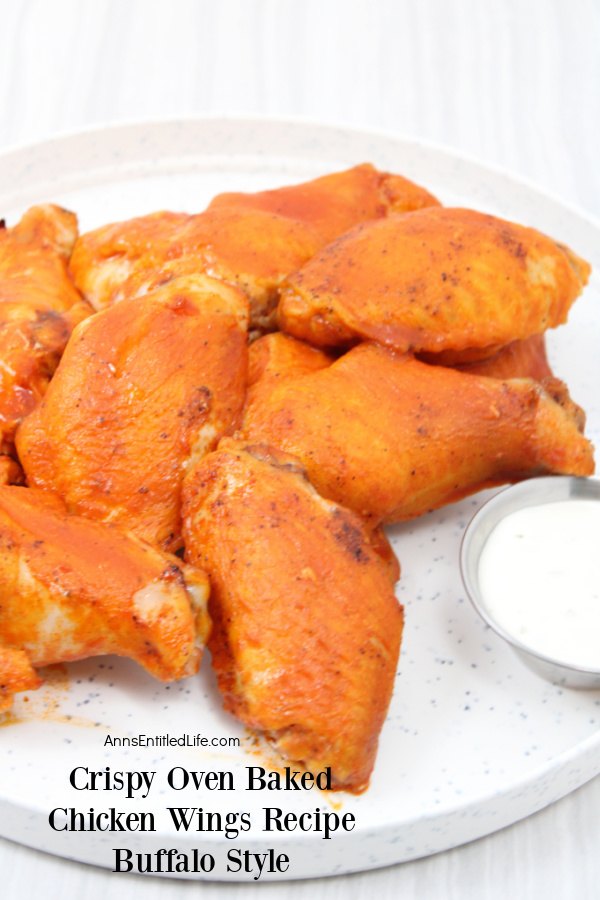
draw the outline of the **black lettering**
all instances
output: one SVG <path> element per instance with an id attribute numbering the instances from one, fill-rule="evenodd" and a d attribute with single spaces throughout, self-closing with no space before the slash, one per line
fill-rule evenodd
<path id="1" fill-rule="evenodd" d="M 67 808 L 55 808 L 49 815 L 49 823 L 51 828 L 56 831 L 63 831 L 67 830 L 67 826 L 57 827 L 55 820 L 55 815 L 58 813 L 64 813 L 65 817 L 67 814 Z"/>
<path id="2" fill-rule="evenodd" d="M 115 849 L 115 867 L 112 872 L 130 872 L 133 868 L 133 864 L 131 863 L 132 851 L 125 849 Z"/>
<path id="3" fill-rule="evenodd" d="M 229 872 L 239 872 L 242 866 L 241 857 L 242 851 L 237 849 L 230 849 L 227 854 L 227 861 L 228 859 L 227 870 Z"/>
<path id="4" fill-rule="evenodd" d="M 169 806 L 168 810 L 177 831 L 179 832 L 180 830 L 189 831 L 192 824 L 193 819 L 196 812 L 196 808 L 170 808 Z"/>
<path id="5" fill-rule="evenodd" d="M 189 773 L 183 767 L 175 767 L 168 772 L 167 781 L 170 787 L 175 790 L 183 790 L 189 783 Z"/>
<path id="6" fill-rule="evenodd" d="M 79 766 L 71 771 L 69 778 L 70 783 L 73 788 L 77 790 L 86 790 L 88 787 L 88 779 L 85 780 L 85 785 L 81 786 L 77 783 L 78 779 L 77 773 L 82 772 L 87 775 L 89 771 L 87 767 L 86 768 Z"/>
<path id="7" fill-rule="evenodd" d="M 266 774 L 266 770 L 262 767 L 256 766 L 247 766 L 248 778 L 248 790 L 263 790 L 266 786 L 266 782 L 265 778 Z"/>
<path id="8" fill-rule="evenodd" d="M 282 831 L 286 830 L 283 824 L 279 821 L 283 814 L 283 810 L 279 808 L 265 808 L 266 819 L 265 824 L 265 831 L 277 830 Z M 286 829 L 290 831 L 294 829 Z"/>
<path id="9" fill-rule="evenodd" d="M 289 857 L 283 853 L 276 856 L 274 850 L 270 849 L 264 853 L 253 853 L 247 850 L 231 849 L 227 855 L 227 872 L 238 872 L 242 870 L 246 873 L 253 874 L 253 880 L 258 881 L 263 873 L 273 874 L 286 872 L 289 868 Z"/>

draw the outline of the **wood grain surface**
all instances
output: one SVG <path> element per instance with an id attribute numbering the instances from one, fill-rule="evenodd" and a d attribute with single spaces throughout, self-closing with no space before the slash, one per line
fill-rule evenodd
<path id="1" fill-rule="evenodd" d="M 528 178 L 562 198 L 600 217 L 600 2 L 594 0 L 353 0 L 56 0 L 3 0 L 0 33 L 0 149 L 15 143 L 45 138 L 59 131 L 106 122 L 196 114 L 297 115 L 325 121 L 380 128 L 435 141 Z M 51 857 L 0 840 L 1 898 L 23 900 L 41 892 L 45 900 L 60 898 L 128 900 L 163 900 L 170 897 L 245 898 L 261 891 L 264 898 L 330 900 L 377 897 L 458 900 L 597 899 L 600 888 L 600 778 L 557 804 L 495 835 L 431 858 L 375 872 L 306 883 L 225 886 L 116 875 Z"/>

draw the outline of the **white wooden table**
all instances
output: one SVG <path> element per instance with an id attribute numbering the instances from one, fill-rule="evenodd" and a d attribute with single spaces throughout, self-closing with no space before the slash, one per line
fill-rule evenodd
<path id="1" fill-rule="evenodd" d="M 386 129 L 439 142 L 532 179 L 542 187 L 600 217 L 600 4 L 595 0 L 453 0 L 219 0 L 14 0 L 0 3 L 0 149 L 13 143 L 44 138 L 58 131 L 102 122 L 208 113 L 292 115 Z M 270 897 L 353 898 L 497 898 L 597 898 L 600 880 L 600 778 L 554 806 L 498 834 L 435 857 L 376 872 L 308 883 L 225 886 L 120 876 L 50 857 L 0 840 L 1 898 L 17 900 L 39 894 L 46 900 L 62 897 L 161 900 L 170 896 L 244 897 L 260 889 Z"/>

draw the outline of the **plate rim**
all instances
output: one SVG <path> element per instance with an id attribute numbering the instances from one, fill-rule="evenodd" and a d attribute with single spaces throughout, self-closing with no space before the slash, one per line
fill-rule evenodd
<path id="1" fill-rule="evenodd" d="M 476 155 L 468 153 L 443 142 L 410 134 L 399 130 L 351 124 L 342 121 L 322 119 L 310 116 L 269 114 L 257 116 L 244 113 L 208 113 L 157 117 L 153 116 L 101 121 L 71 128 L 60 129 L 51 133 L 46 137 L 12 142 L 0 148 L 0 165 L 5 157 L 31 151 L 42 146 L 55 145 L 81 137 L 108 132 L 115 133 L 129 129 L 159 128 L 164 126 L 195 125 L 210 123 L 254 125 L 258 126 L 262 123 L 340 132 L 394 141 L 414 147 L 422 147 L 446 157 L 477 168 L 524 188 L 540 197 L 564 208 L 600 232 L 600 215 L 548 189 L 533 179 L 498 163 L 491 163 Z"/>

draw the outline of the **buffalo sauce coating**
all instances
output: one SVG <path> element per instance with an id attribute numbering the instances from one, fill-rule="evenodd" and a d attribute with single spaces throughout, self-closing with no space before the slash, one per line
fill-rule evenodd
<path id="1" fill-rule="evenodd" d="M 24 482 L 24 474 L 19 464 L 9 456 L 5 455 L 0 455 L 0 485 L 21 484 Z"/>
<path id="2" fill-rule="evenodd" d="M 538 381 L 542 381 L 553 376 L 546 354 L 545 335 L 541 333 L 522 340 L 513 341 L 501 348 L 491 355 L 480 360 L 459 364 L 458 367 L 463 371 L 486 376 L 500 378 L 528 377 Z M 430 361 L 436 362 L 435 354 Z"/>
<path id="3" fill-rule="evenodd" d="M 540 232 L 471 210 L 432 207 L 359 225 L 320 251 L 298 272 L 291 276 L 282 292 L 278 313 L 281 330 L 318 345 L 345 344 L 357 338 L 373 339 L 402 351 L 460 351 L 499 346 L 561 324 L 589 277 L 588 264 Z"/>
<path id="4" fill-rule="evenodd" d="M 243 405 L 247 373 L 247 301 L 240 292 L 203 275 L 176 279 L 153 294 L 118 304 L 91 318 L 76 330 L 42 404 L 24 422 L 18 434 L 18 451 L 30 484 L 62 497 L 71 512 L 122 525 L 159 548 L 174 552 L 180 545 L 180 489 L 186 466 L 214 446 L 220 437 L 237 428 Z"/>
<path id="5" fill-rule="evenodd" d="M 276 332 L 264 336 L 253 342 L 249 349 L 249 376 L 246 403 L 252 405 L 255 392 L 260 397 L 266 390 L 265 385 L 270 381 L 275 384 L 289 378 L 318 371 L 331 365 L 334 359 L 326 353 L 280 332 Z M 399 562 L 382 528 L 374 528 L 370 535 L 372 547 L 387 565 L 392 583 L 396 583 L 400 576 L 400 567 Z"/>
<path id="6" fill-rule="evenodd" d="M 229 192 L 217 195 L 209 206 L 209 210 L 228 208 L 261 211 L 292 221 L 302 223 L 314 232 L 314 242 L 322 245 L 329 242 L 359 222 L 380 218 L 394 212 L 400 213 L 432 205 L 438 205 L 438 201 L 426 190 L 401 176 L 380 172 L 370 164 L 362 164 L 341 172 L 329 174 L 305 183 L 254 193 Z"/>
<path id="7" fill-rule="evenodd" d="M 333 360 L 328 354 L 301 341 L 279 332 L 265 335 L 252 343 L 249 349 L 249 373 L 248 382 L 249 388 L 260 380 L 267 378 L 282 379 L 293 375 L 306 374 L 328 367 Z"/>
<path id="8" fill-rule="evenodd" d="M 126 297 L 139 296 L 178 275 L 205 272 L 243 289 L 249 298 L 252 328 L 271 326 L 280 283 L 331 240 L 361 221 L 438 203 L 428 192 L 402 177 L 379 172 L 371 165 L 365 164 L 304 183 L 252 194 L 230 193 L 217 196 L 205 212 L 195 215 L 162 212 L 103 227 L 82 236 L 77 243 L 71 261 L 71 269 L 75 282 L 96 309 L 100 309 Z"/>
<path id="9" fill-rule="evenodd" d="M 251 727 L 267 733 L 284 755 L 312 772 L 331 766 L 334 786 L 357 791 L 366 786 L 373 766 L 379 736 L 392 692 L 402 632 L 402 609 L 395 598 L 388 567 L 371 545 L 369 536 L 359 517 L 323 499 L 312 488 L 292 458 L 266 447 L 248 447 L 229 439 L 192 470 L 185 484 L 184 529 L 187 559 L 207 570 L 211 579 L 211 614 L 215 627 L 209 645 L 226 708 Z"/>
<path id="10" fill-rule="evenodd" d="M 160 679 L 169 680 L 195 673 L 200 661 L 202 643 L 209 629 L 207 613 L 208 580 L 202 572 L 181 564 L 177 558 L 160 552 L 116 528 L 66 513 L 60 501 L 34 489 L 0 486 L 0 640 L 3 645 L 24 651 L 35 667 L 110 653 L 131 657 Z"/>

